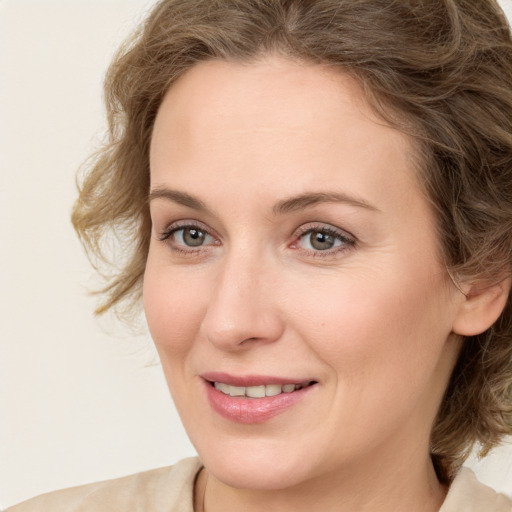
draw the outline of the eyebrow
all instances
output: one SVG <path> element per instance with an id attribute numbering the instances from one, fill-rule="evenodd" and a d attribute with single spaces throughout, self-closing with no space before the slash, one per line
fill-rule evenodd
<path id="1" fill-rule="evenodd" d="M 380 210 L 366 201 L 365 200 L 353 197 L 344 193 L 332 192 L 314 192 L 312 193 L 307 193 L 296 196 L 280 201 L 273 208 L 274 215 L 280 215 L 292 212 L 323 203 L 342 203 L 376 212 Z"/>
<path id="2" fill-rule="evenodd" d="M 151 191 L 148 198 L 149 202 L 156 199 L 166 199 L 182 205 L 199 211 L 208 212 L 209 210 L 204 202 L 187 193 L 166 188 L 162 188 L 158 187 Z"/>
<path id="3" fill-rule="evenodd" d="M 278 202 L 273 208 L 274 216 L 282 215 L 323 203 L 342 203 L 372 211 L 379 211 L 377 208 L 364 200 L 350 196 L 344 193 L 334 192 L 311 192 L 291 197 Z M 156 199 L 166 199 L 176 203 L 199 211 L 206 212 L 210 211 L 204 202 L 197 198 L 187 193 L 171 189 L 158 187 L 151 191 L 149 195 L 149 202 Z"/>

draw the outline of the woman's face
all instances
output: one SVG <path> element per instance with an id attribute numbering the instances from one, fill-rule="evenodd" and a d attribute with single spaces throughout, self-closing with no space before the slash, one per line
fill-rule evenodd
<path id="1" fill-rule="evenodd" d="M 216 61 L 196 65 L 169 90 L 156 119 L 151 150 L 151 211 L 153 229 L 144 282 L 144 302 L 148 322 L 173 397 L 191 439 L 207 468 L 215 477 L 234 487 L 274 490 L 333 473 L 364 471 L 367 476 L 401 460 L 427 459 L 430 429 L 459 349 L 459 339 L 451 330 L 462 297 L 449 279 L 440 259 L 434 217 L 415 176 L 413 149 L 407 137 L 384 124 L 371 113 L 358 84 L 348 76 L 323 68 L 271 57 L 248 65 Z"/>

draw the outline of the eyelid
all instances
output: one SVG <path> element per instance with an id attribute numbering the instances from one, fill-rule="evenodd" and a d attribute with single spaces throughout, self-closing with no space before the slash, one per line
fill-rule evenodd
<path id="1" fill-rule="evenodd" d="M 339 253 L 352 249 L 357 244 L 357 238 L 349 232 L 345 230 L 326 222 L 309 222 L 298 227 L 293 234 L 291 243 L 287 244 L 289 248 L 302 252 L 306 257 L 334 257 Z M 213 246 L 217 246 L 222 245 L 220 238 L 213 229 L 206 225 L 202 222 L 194 219 L 182 219 L 168 223 L 167 227 L 158 234 L 158 240 L 167 243 L 174 252 L 190 255 L 196 255 L 209 249 Z M 334 247 L 322 250 L 300 247 L 299 244 L 302 237 L 313 232 L 318 232 L 328 234 L 335 238 L 342 243 L 334 246 Z M 172 238 L 175 233 L 186 228 L 195 229 L 203 232 L 214 240 L 203 245 L 193 246 L 189 246 L 185 244 L 177 243 Z"/>
<path id="2" fill-rule="evenodd" d="M 357 242 L 357 238 L 347 231 L 332 225 L 333 224 L 318 222 L 312 222 L 301 225 L 295 232 L 290 246 L 291 248 L 302 252 L 309 256 L 316 257 L 334 257 L 338 254 L 354 248 Z M 298 247 L 300 240 L 306 235 L 313 232 L 322 232 L 335 237 L 343 242 L 342 244 L 329 249 L 321 250 L 314 250 Z"/>
<path id="3" fill-rule="evenodd" d="M 187 219 L 176 221 L 169 223 L 166 228 L 158 234 L 158 240 L 166 244 L 171 251 L 176 254 L 183 257 L 195 257 L 203 255 L 209 251 L 213 247 L 221 245 L 219 238 L 213 230 L 198 220 Z M 203 245 L 191 246 L 177 242 L 173 237 L 177 232 L 188 228 L 195 229 L 202 232 L 213 240 Z"/>
<path id="4" fill-rule="evenodd" d="M 209 227 L 203 223 L 199 221 L 191 219 L 186 219 L 182 220 L 174 221 L 169 224 L 159 233 L 158 238 L 162 241 L 167 239 L 175 232 L 181 229 L 191 228 L 195 228 L 206 233 L 216 239 L 219 239 L 218 235 Z"/>
<path id="5" fill-rule="evenodd" d="M 332 234 L 341 238 L 348 241 L 356 242 L 356 237 L 349 232 L 345 230 L 332 225 L 333 224 L 318 222 L 312 222 L 301 225 L 296 231 L 294 235 L 297 239 L 304 235 L 310 232 L 315 231 L 323 231 Z"/>

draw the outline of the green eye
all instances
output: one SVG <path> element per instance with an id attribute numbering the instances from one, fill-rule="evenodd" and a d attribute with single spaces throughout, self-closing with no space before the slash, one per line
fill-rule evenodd
<path id="1" fill-rule="evenodd" d="M 171 228 L 160 237 L 160 240 L 164 241 L 168 241 L 173 248 L 185 250 L 189 249 L 191 250 L 199 248 L 209 245 L 215 245 L 215 238 L 206 231 L 198 226 L 191 225 L 181 227 Z"/>
<path id="2" fill-rule="evenodd" d="M 196 228 L 183 228 L 175 232 L 175 236 L 176 240 L 190 247 L 198 247 L 204 244 L 206 239 L 207 235 L 206 233 Z"/>
<path id="3" fill-rule="evenodd" d="M 353 246 L 355 242 L 346 232 L 336 230 L 328 226 L 324 227 L 320 226 L 304 230 L 298 239 L 298 245 L 305 250 L 314 253 L 324 252 L 329 253 L 332 251 L 341 250 Z"/>
<path id="4" fill-rule="evenodd" d="M 336 239 L 333 235 L 320 231 L 314 231 L 309 234 L 309 243 L 313 249 L 321 251 L 330 249 L 334 247 L 336 243 Z"/>

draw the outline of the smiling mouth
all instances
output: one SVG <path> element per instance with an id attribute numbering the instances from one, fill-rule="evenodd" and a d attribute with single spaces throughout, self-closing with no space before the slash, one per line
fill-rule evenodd
<path id="1" fill-rule="evenodd" d="M 209 382 L 213 387 L 224 394 L 232 397 L 247 398 L 260 398 L 276 396 L 285 393 L 292 393 L 299 390 L 316 384 L 315 380 L 306 382 L 293 384 L 293 383 L 281 385 L 279 384 L 271 384 L 252 386 L 237 386 L 231 385 L 221 382 Z"/>
<path id="2" fill-rule="evenodd" d="M 317 387 L 318 381 L 308 379 L 304 380 L 285 379 L 277 377 L 254 375 L 235 376 L 218 372 L 218 373 L 211 372 L 201 376 L 205 385 L 206 396 L 212 409 L 222 417 L 232 422 L 243 424 L 262 424 L 283 413 L 303 401 L 314 392 L 313 388 Z"/>

